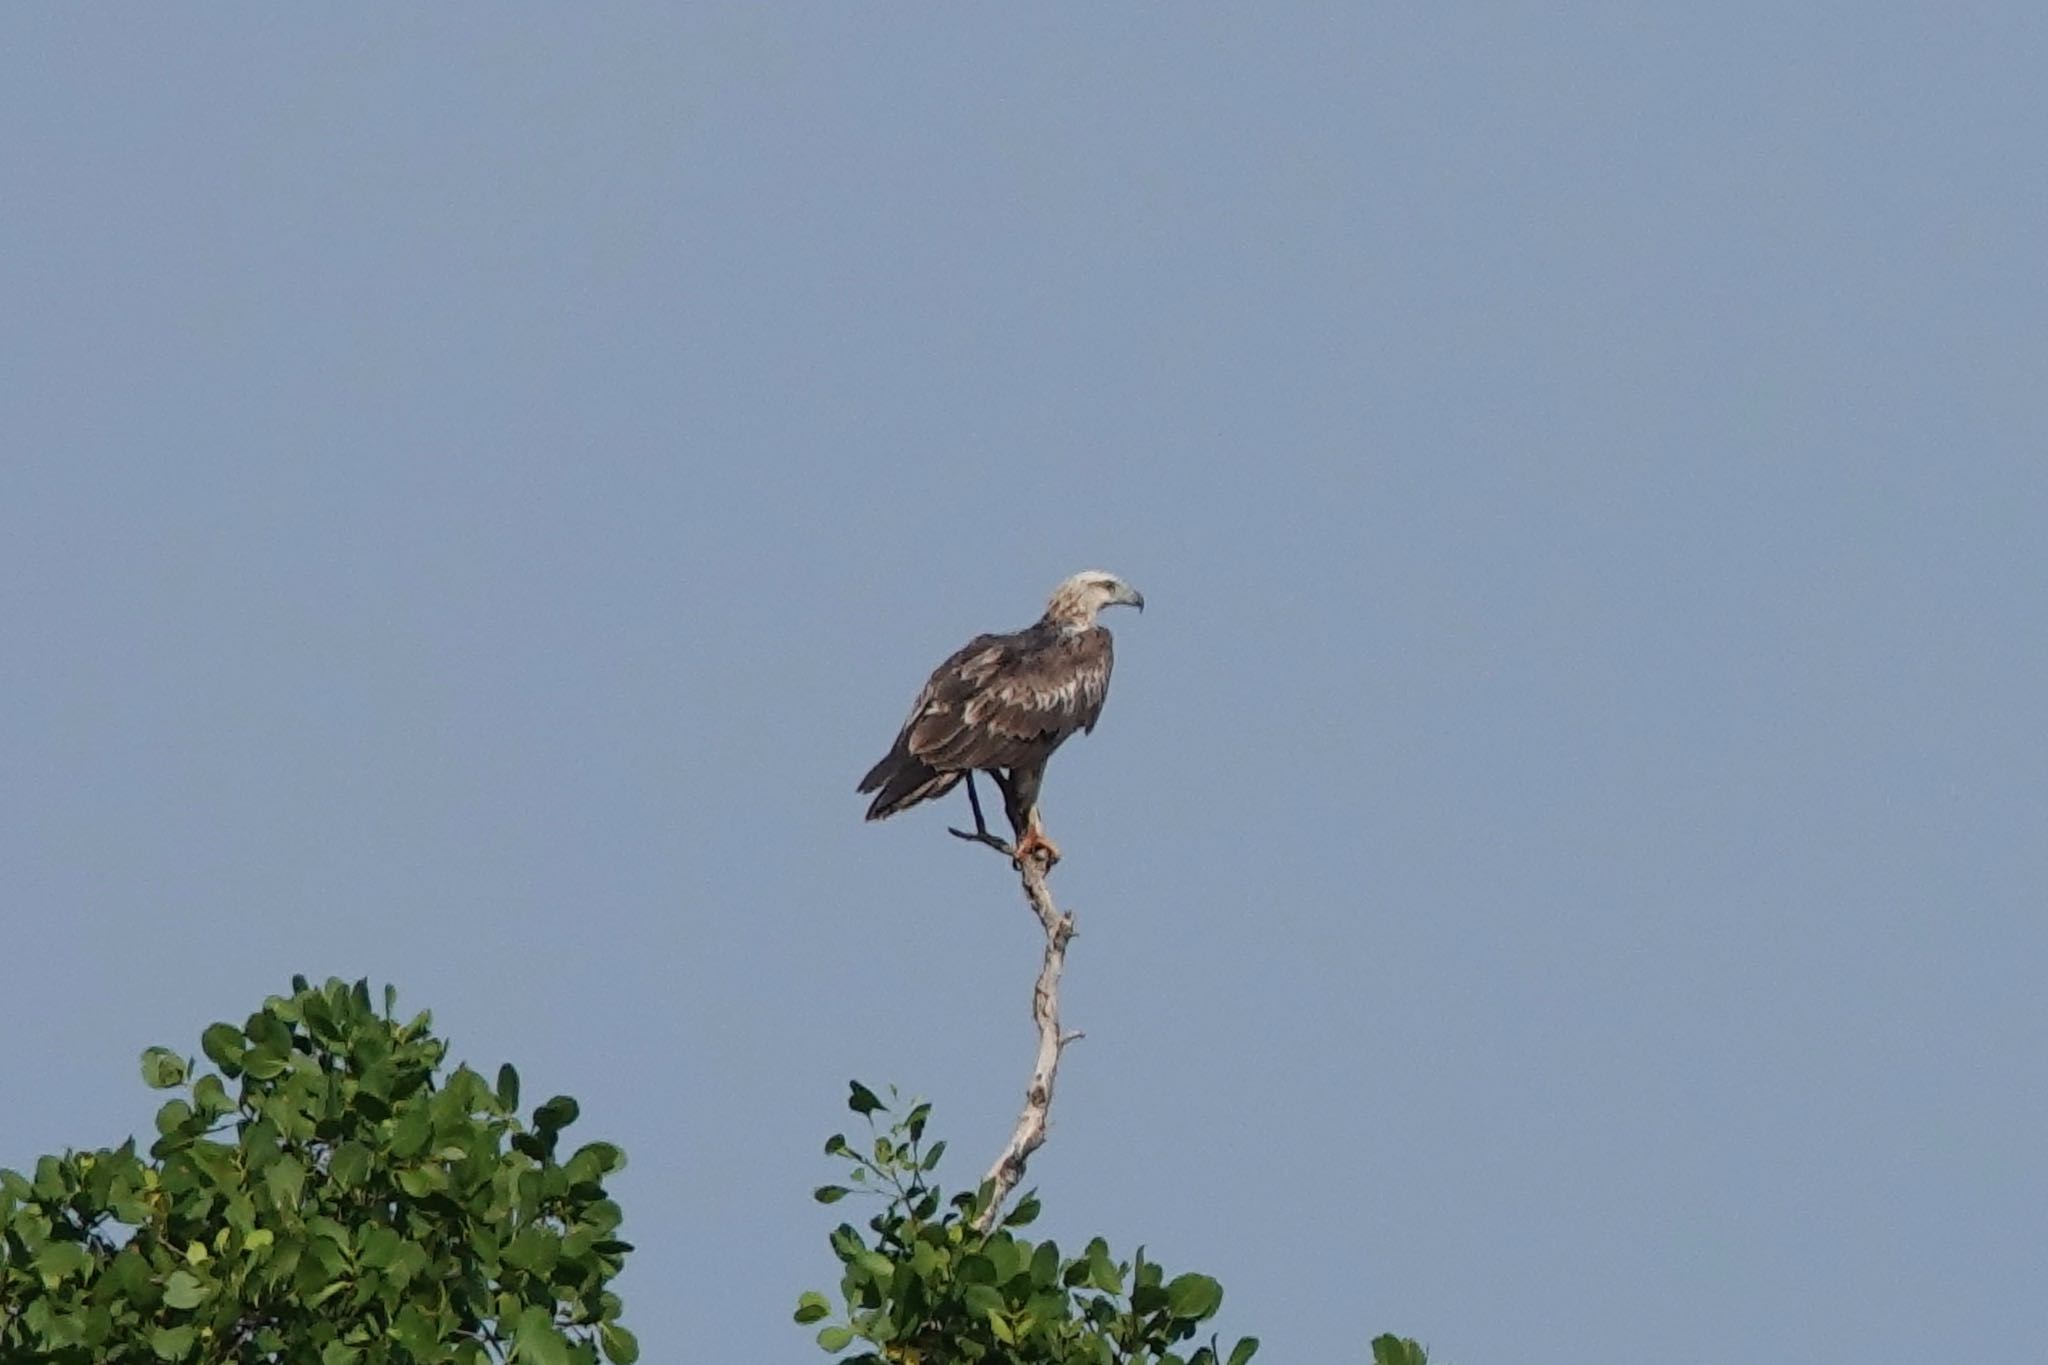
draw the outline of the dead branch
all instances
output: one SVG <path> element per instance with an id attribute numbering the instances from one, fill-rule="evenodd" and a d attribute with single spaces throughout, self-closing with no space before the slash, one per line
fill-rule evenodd
<path id="1" fill-rule="evenodd" d="M 1032 1015 L 1038 1034 L 1038 1045 L 1026 1097 L 1013 1132 L 984 1179 L 993 1186 L 989 1202 L 976 1219 L 977 1230 L 988 1233 L 995 1225 L 1004 1202 L 1024 1176 L 1028 1157 L 1046 1141 L 1051 1103 L 1060 1054 L 1066 1045 L 1085 1036 L 1078 1031 L 1061 1033 L 1058 994 L 1067 943 L 1077 934 L 1073 915 L 1059 911 L 1046 885 L 1050 855 L 1043 851 L 1019 858 L 1015 847 L 987 829 L 972 771 L 967 774 L 966 785 L 975 824 L 973 832 L 949 828 L 954 837 L 988 846 L 1009 858 L 1019 873 L 1022 889 L 1047 938 L 1033 994 Z M 1015 833 L 1021 841 L 1024 832 L 1020 827 Z"/>
<path id="2" fill-rule="evenodd" d="M 1060 1054 L 1065 1046 L 1083 1035 L 1060 1031 L 1058 990 L 1067 945 L 1076 932 L 1074 917 L 1057 909 L 1046 884 L 1046 867 L 1040 857 L 1015 860 L 1024 894 L 1045 934 L 1045 947 L 1032 998 L 1032 1015 L 1038 1036 L 1036 1053 L 1024 1103 L 1012 1133 L 985 1178 L 993 1186 L 989 1202 L 977 1218 L 976 1228 L 986 1233 L 995 1226 L 1004 1202 L 1024 1177 L 1027 1160 L 1045 1141 Z"/>

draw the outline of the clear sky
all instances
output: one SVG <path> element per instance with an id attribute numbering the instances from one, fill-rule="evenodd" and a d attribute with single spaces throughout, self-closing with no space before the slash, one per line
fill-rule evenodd
<path id="1" fill-rule="evenodd" d="M 1117 613 L 1119 668 L 1103 725 L 1054 762 L 1044 812 L 1068 856 L 1053 884 L 1080 914 L 1065 1003 L 1073 1027 L 1051 1142 L 1032 1166 L 1056 1237 L 1105 1236 L 1225 1283 L 1224 1332 L 1262 1335 L 1272 1362 L 1358 1361 L 1373 1331 L 1418 1335 L 1448 1364 L 2048 1359 L 2048 920 L 2048 173 L 2048 20 L 2038 4 L 8 7 L 0 11 L 0 987 L 0 1165 L 148 1127 L 135 1054 L 243 1015 L 297 972 L 393 981 L 473 1059 L 583 1100 L 583 1132 L 628 1148 L 629 1318 L 656 1360 L 822 1360 L 789 1315 L 797 1291 L 833 1280 L 817 1185 L 849 1076 L 930 1096 L 963 1179 L 977 1175 L 1010 1125 L 1028 1066 L 1036 929 L 1001 861 L 942 834 L 952 807 L 867 827 L 854 789 L 932 664 L 976 631 L 1025 625 L 1060 576 L 1101 565 L 1145 590 L 1147 614 Z"/>

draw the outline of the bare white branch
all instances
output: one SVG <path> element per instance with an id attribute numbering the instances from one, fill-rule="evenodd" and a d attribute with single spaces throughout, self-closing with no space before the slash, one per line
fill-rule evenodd
<path id="1" fill-rule="evenodd" d="M 995 1227 L 1004 1202 L 1024 1177 L 1027 1160 L 1045 1141 L 1061 1049 L 1081 1036 L 1080 1032 L 1061 1033 L 1058 991 L 1067 945 L 1076 932 L 1074 917 L 1058 910 L 1046 885 L 1046 861 L 1036 856 L 1016 861 L 1023 891 L 1044 932 L 1045 947 L 1032 998 L 1032 1015 L 1039 1039 L 1025 1100 L 1010 1138 L 985 1177 L 994 1186 L 989 1203 L 976 1220 L 978 1229 L 985 1232 Z"/>

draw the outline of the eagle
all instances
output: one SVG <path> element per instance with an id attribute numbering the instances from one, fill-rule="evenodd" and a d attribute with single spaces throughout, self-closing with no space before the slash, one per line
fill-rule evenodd
<path id="1" fill-rule="evenodd" d="M 1016 840 L 1012 854 L 1020 863 L 1037 854 L 1049 868 L 1061 854 L 1042 829 L 1037 804 L 1045 767 L 1052 753 L 1074 733 L 1093 731 L 1106 699 L 1113 661 L 1112 634 L 1097 622 L 1098 611 L 1113 604 L 1144 608 L 1144 596 L 1112 573 L 1092 569 L 1069 577 L 1055 588 L 1040 620 L 1020 632 L 979 635 L 939 665 L 919 693 L 890 751 L 860 780 L 858 792 L 875 794 L 865 818 L 877 821 L 948 792 L 965 777 L 981 838 L 989 842 L 972 785 L 975 770 L 987 772 L 999 786 Z"/>

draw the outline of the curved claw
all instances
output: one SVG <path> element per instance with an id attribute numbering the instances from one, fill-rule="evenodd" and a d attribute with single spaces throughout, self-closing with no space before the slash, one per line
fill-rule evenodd
<path id="1" fill-rule="evenodd" d="M 1038 857 L 1044 867 L 1049 869 L 1060 861 L 1062 855 L 1056 845 L 1037 828 L 1027 830 L 1018 841 L 1013 852 L 1013 858 L 1020 864 L 1034 856 Z"/>

